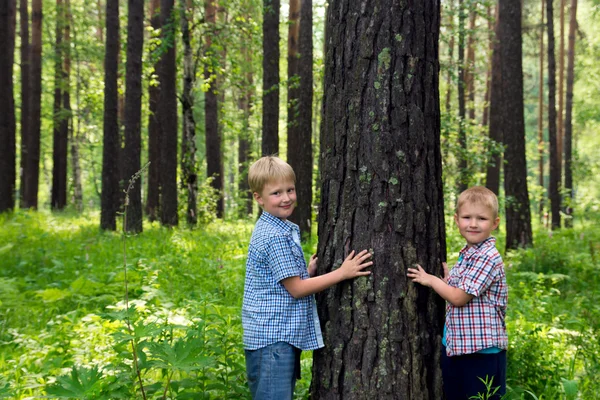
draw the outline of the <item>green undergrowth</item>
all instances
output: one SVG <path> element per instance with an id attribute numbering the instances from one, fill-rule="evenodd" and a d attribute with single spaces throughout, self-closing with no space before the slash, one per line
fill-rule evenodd
<path id="1" fill-rule="evenodd" d="M 156 224 L 145 223 L 143 234 L 125 237 L 127 270 L 124 266 L 122 234 L 99 231 L 98 214 L 52 214 L 45 212 L 18 212 L 10 216 L 0 216 L 0 398 L 129 399 L 242 399 L 250 397 L 246 386 L 240 314 L 247 246 L 252 228 L 252 222 L 214 222 L 196 230 L 163 228 Z M 504 254 L 510 293 L 507 323 L 509 334 L 508 371 L 509 399 L 595 399 L 600 390 L 600 297 L 600 232 L 593 220 L 572 229 L 551 233 L 539 227 L 535 233 L 535 247 Z M 308 398 L 312 359 L 310 352 L 304 352 L 301 365 L 303 378 L 297 383 L 296 398 Z M 455 229 L 448 229 L 449 262 L 454 261 L 462 242 Z M 304 245 L 307 258 L 316 246 L 314 234 L 313 239 Z M 129 310 L 124 297 L 126 280 L 128 284 Z M 503 254 L 502 233 L 498 232 L 499 246 Z"/>

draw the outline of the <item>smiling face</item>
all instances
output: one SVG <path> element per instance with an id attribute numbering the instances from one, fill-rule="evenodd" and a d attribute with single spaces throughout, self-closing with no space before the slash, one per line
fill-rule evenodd
<path id="1" fill-rule="evenodd" d="M 258 203 L 265 211 L 274 216 L 283 220 L 285 220 L 290 217 L 295 207 L 296 197 L 295 185 L 292 180 L 282 179 L 281 180 L 271 181 L 267 182 L 260 193 L 254 192 L 254 197 Z"/>
<path id="2" fill-rule="evenodd" d="M 500 220 L 489 207 L 483 204 L 467 202 L 463 204 L 455 215 L 455 221 L 459 229 L 460 234 L 465 238 L 469 247 L 479 243 L 491 236 L 491 232 L 497 228 Z"/>

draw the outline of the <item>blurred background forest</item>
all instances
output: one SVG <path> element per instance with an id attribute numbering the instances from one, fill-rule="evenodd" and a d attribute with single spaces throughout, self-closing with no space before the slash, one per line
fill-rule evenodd
<path id="1" fill-rule="evenodd" d="M 247 165 L 262 155 L 277 153 L 297 170 L 300 203 L 293 217 L 306 235 L 305 251 L 312 254 L 316 245 L 316 211 L 320 200 L 318 163 L 324 90 L 326 0 L 93 0 L 3 0 L 0 6 L 0 164 L 0 266 L 0 395 L 9 398 L 132 398 L 242 398 L 246 395 L 239 315 L 246 245 L 256 211 L 246 184 Z M 598 393 L 600 310 L 597 303 L 600 197 L 600 157 L 597 150 L 600 119 L 600 6 L 599 0 L 523 0 L 521 26 L 526 186 L 533 238 L 519 243 L 506 240 L 504 225 L 498 235 L 506 254 L 511 292 L 509 383 L 516 398 L 593 398 Z M 439 58 L 440 134 L 446 216 L 451 217 L 456 196 L 467 185 L 488 185 L 499 195 L 502 209 L 515 200 L 505 194 L 504 150 L 501 119 L 494 119 L 494 73 L 498 1 L 446 0 L 441 2 Z M 460 239 L 447 224 L 448 251 L 460 249 Z M 136 307 L 125 317 L 122 285 Z M 310 379 L 299 383 L 298 397 L 306 397 Z M 303 359 L 304 376 L 310 376 L 310 355 Z M 119 237 L 120 231 L 145 235 Z"/>

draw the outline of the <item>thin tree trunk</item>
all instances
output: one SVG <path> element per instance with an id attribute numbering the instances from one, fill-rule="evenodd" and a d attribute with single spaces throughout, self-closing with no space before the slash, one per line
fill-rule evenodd
<path id="1" fill-rule="evenodd" d="M 119 0 L 106 0 L 106 29 L 104 111 L 102 181 L 101 210 L 101 228 L 107 230 L 116 230 L 116 217 L 119 207 L 120 190 L 118 161 L 120 149 L 120 141 L 118 111 L 118 67 L 120 43 L 119 24 Z"/>
<path id="2" fill-rule="evenodd" d="M 572 159 L 572 144 L 573 140 L 572 125 L 573 96 L 574 78 L 575 42 L 575 37 L 577 26 L 577 21 L 576 17 L 577 9 L 577 0 L 571 0 L 568 45 L 567 85 L 566 88 L 566 93 L 565 136 L 564 148 L 565 152 L 565 188 L 568 198 L 565 211 L 568 217 L 565 221 L 566 227 L 573 227 L 573 222 L 572 218 L 573 212 L 573 182 Z"/>
<path id="3" fill-rule="evenodd" d="M 71 144 L 71 154 L 73 174 L 73 196 L 75 209 L 80 212 L 83 210 L 83 191 L 80 160 L 80 150 L 84 141 L 84 135 L 80 128 L 80 122 L 81 118 L 78 115 L 77 122 L 77 129 L 73 130 L 73 121 L 71 117 L 66 128 L 67 132 L 68 140 Z M 70 4 L 70 0 L 65 0 L 66 14 L 66 18 L 68 23 L 65 33 L 66 42 L 70 42 L 70 26 L 73 26 L 73 21 Z M 70 51 L 67 51 L 65 61 L 66 59 L 65 69 L 67 77 L 69 77 L 71 69 Z M 71 115 L 70 98 L 69 93 L 63 98 L 64 102 L 64 106 L 67 110 L 68 115 Z M 80 64 L 77 59 L 77 80 L 79 86 L 81 82 Z M 80 85 L 76 91 L 77 105 L 77 109 L 80 110 L 79 92 L 80 94 Z M 75 44 L 78 41 L 74 40 Z"/>
<path id="4" fill-rule="evenodd" d="M 31 97 L 30 95 L 31 91 L 30 80 L 31 76 L 30 67 L 30 50 L 29 23 L 28 0 L 20 0 L 20 7 L 19 11 L 20 17 L 20 32 L 21 46 L 20 50 L 21 72 L 21 114 L 20 118 L 21 124 L 21 143 L 20 147 L 21 155 L 20 159 L 19 186 L 19 192 L 20 206 L 24 208 L 24 202 L 23 198 L 25 185 L 24 184 L 24 173 L 26 169 L 26 164 L 28 159 L 27 154 L 27 146 L 29 142 L 29 134 L 31 133 L 29 129 Z"/>
<path id="5" fill-rule="evenodd" d="M 564 138 L 564 94 L 565 66 L 564 68 L 565 58 L 565 4 L 566 0 L 560 0 L 560 27 L 559 50 L 558 97 L 557 131 L 557 153 L 559 173 L 559 187 L 562 180 L 563 138 Z"/>
<path id="6" fill-rule="evenodd" d="M 23 185 L 23 195 L 21 205 L 22 208 L 38 208 L 38 188 L 39 184 L 40 160 L 41 108 L 42 72 L 42 19 L 43 15 L 42 0 L 32 0 L 32 32 L 30 52 L 30 113 L 30 122 L 28 125 L 28 132 L 26 140 L 26 153 L 21 157 L 25 157 L 22 186 Z"/>
<path id="7" fill-rule="evenodd" d="M 538 115 L 538 155 L 539 159 L 538 164 L 538 183 L 541 188 L 544 189 L 544 155 L 545 151 L 543 130 L 544 126 L 543 120 L 544 112 L 544 32 L 545 0 L 541 0 L 541 16 L 540 33 L 539 78 Z M 538 210 L 540 219 L 543 219 L 545 206 L 544 202 L 545 196 L 544 190 L 543 189 L 539 199 L 539 208 Z"/>
<path id="8" fill-rule="evenodd" d="M 249 48 L 252 38 L 245 37 L 246 44 L 242 50 L 244 57 L 244 83 L 239 101 L 239 107 L 243 115 L 242 130 L 240 134 L 238 148 L 238 174 L 239 178 L 238 185 L 238 189 L 242 202 L 242 206 L 240 210 L 240 217 L 244 218 L 252 214 L 253 204 L 253 199 L 248 182 L 248 170 L 250 162 L 252 143 L 250 127 L 251 107 L 254 90 L 252 59 L 252 55 Z"/>
<path id="9" fill-rule="evenodd" d="M 178 226 L 178 193 L 177 170 L 178 133 L 177 114 L 176 71 L 176 61 L 175 22 L 173 18 L 174 0 L 161 0 L 161 34 L 163 42 L 168 45 L 162 56 L 159 79 L 160 83 L 160 102 L 158 107 L 161 130 L 161 173 L 160 177 L 161 189 L 160 209 L 161 213 L 161 225 L 166 226 Z"/>
<path id="10" fill-rule="evenodd" d="M 486 57 L 489 61 L 486 70 L 485 89 L 483 110 L 482 115 L 482 123 L 483 127 L 489 128 L 489 107 L 491 86 L 492 64 L 493 44 L 494 38 L 494 34 L 492 21 L 494 17 L 492 14 L 492 9 L 490 5 L 486 6 L 486 11 L 488 26 L 488 53 Z"/>
<path id="11" fill-rule="evenodd" d="M 0 128 L 0 213 L 13 211 L 15 204 L 14 192 L 16 179 L 16 128 L 13 73 L 15 39 L 16 19 L 16 0 L 5 0 L 0 3 Z"/>
<path id="12" fill-rule="evenodd" d="M 102 0 L 97 0 L 96 4 L 97 6 L 98 19 L 97 21 L 96 32 L 97 38 L 100 43 L 104 43 L 104 36 L 103 27 L 104 29 L 103 13 Z M 106 0 L 107 2 L 110 0 Z"/>
<path id="13" fill-rule="evenodd" d="M 548 45 L 548 139 L 550 147 L 550 168 L 549 193 L 551 216 L 551 223 L 552 229 L 559 229 L 561 224 L 560 207 L 560 167 L 558 163 L 558 150 L 556 104 L 556 72 L 555 49 L 553 13 L 553 7 L 552 0 L 546 0 L 547 13 Z"/>
<path id="14" fill-rule="evenodd" d="M 193 10 L 191 1 L 187 0 L 180 0 L 181 24 L 181 28 L 184 56 L 183 90 L 182 97 L 182 160 L 181 162 L 183 187 L 187 190 L 187 204 L 186 219 L 189 226 L 195 226 L 197 223 L 197 208 L 198 184 L 196 166 L 196 147 L 195 122 L 193 114 L 194 100 L 194 95 L 192 91 L 195 84 L 195 68 L 192 51 L 190 25 L 192 21 Z"/>
<path id="15" fill-rule="evenodd" d="M 128 0 L 127 48 L 126 83 L 124 119 L 125 123 L 125 144 L 123 156 L 124 175 L 128 182 L 141 170 L 141 108 L 142 86 L 141 82 L 142 74 L 142 58 L 144 31 L 144 0 Z M 125 231 L 134 233 L 143 231 L 142 220 L 141 187 L 140 179 L 133 180 L 128 195 L 128 199 L 125 226 Z"/>
<path id="16" fill-rule="evenodd" d="M 501 53 L 502 49 L 499 37 L 500 32 L 499 9 L 497 6 L 495 14 L 496 18 L 495 25 L 495 30 L 493 46 L 490 91 L 489 122 L 489 139 L 495 143 L 503 143 L 503 113 L 502 109 L 503 99 L 503 90 L 502 82 L 503 82 Z M 486 174 L 486 187 L 492 191 L 499 196 L 500 184 L 500 170 L 502 159 L 502 154 L 494 152 L 490 156 L 488 163 Z"/>
<path id="17" fill-rule="evenodd" d="M 477 16 L 475 8 L 469 11 L 469 34 L 467 44 L 467 58 L 465 72 L 465 80 L 467 100 L 468 119 L 470 124 L 475 124 L 475 40 L 476 18 Z M 476 7 L 476 4 L 471 4 L 471 8 Z"/>
<path id="18" fill-rule="evenodd" d="M 458 11 L 459 13 L 458 20 L 458 98 L 459 116 L 458 121 L 459 124 L 458 129 L 459 154 L 458 155 L 458 178 L 457 187 L 459 193 L 467 189 L 468 183 L 468 166 L 467 159 L 468 155 L 467 142 L 467 138 L 465 128 L 466 119 L 465 88 L 466 90 L 465 71 L 465 8 L 463 0 L 458 0 Z"/>
<path id="19" fill-rule="evenodd" d="M 448 30 L 450 33 L 450 39 L 448 47 L 448 68 L 446 80 L 446 90 L 445 109 L 446 113 L 450 113 L 451 109 L 452 87 L 453 87 L 452 80 L 452 75 L 454 57 L 455 37 L 453 33 L 454 27 L 454 9 L 453 11 L 454 0 L 449 0 L 446 7 L 448 8 Z"/>
<path id="20" fill-rule="evenodd" d="M 147 196 L 146 203 L 146 213 L 150 221 L 156 221 L 160 213 L 159 209 L 160 205 L 160 182 L 161 160 L 161 136 L 162 132 L 158 118 L 158 104 L 160 96 L 160 86 L 157 84 L 150 84 L 148 90 L 149 111 L 148 124 L 148 160 L 150 164 L 148 168 Z M 152 0 L 150 3 L 150 19 L 151 27 L 155 30 L 160 29 L 160 0 Z M 160 76 L 160 61 L 154 62 L 154 75 Z"/>
<path id="21" fill-rule="evenodd" d="M 263 89 L 262 148 L 262 155 L 274 155 L 279 153 L 279 136 L 278 132 L 279 116 L 279 85 L 280 81 L 279 64 L 280 53 L 279 46 L 279 37 L 280 0 L 263 0 Z"/>

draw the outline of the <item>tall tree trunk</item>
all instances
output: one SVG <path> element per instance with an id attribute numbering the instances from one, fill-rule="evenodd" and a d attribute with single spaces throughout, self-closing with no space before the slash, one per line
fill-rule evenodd
<path id="1" fill-rule="evenodd" d="M 26 153 L 21 155 L 25 158 L 22 184 L 23 186 L 23 193 L 21 205 L 22 208 L 38 208 L 38 197 L 40 149 L 41 113 L 41 88 L 42 62 L 41 58 L 42 54 L 42 18 L 43 14 L 42 5 L 42 0 L 32 0 L 32 32 L 30 52 L 30 102 L 29 106 L 30 114 L 30 118 L 26 140 Z"/>
<path id="2" fill-rule="evenodd" d="M 465 89 L 466 87 L 465 76 L 465 6 L 463 0 L 459 0 L 458 3 L 458 80 L 458 101 L 459 113 L 458 124 L 459 122 L 458 131 L 459 152 L 458 157 L 458 175 L 457 188 L 460 193 L 468 187 L 468 168 L 467 159 L 468 155 L 467 144 L 467 138 L 465 130 L 466 111 L 465 96 Z"/>
<path id="3" fill-rule="evenodd" d="M 499 14 L 500 34 L 498 39 L 501 44 L 502 83 L 503 99 L 502 109 L 504 129 L 503 141 L 505 146 L 504 159 L 504 185 L 506 202 L 506 249 L 512 249 L 529 246 L 533 242 L 531 226 L 531 219 L 527 183 L 527 170 L 525 150 L 525 138 L 523 88 L 522 57 L 521 0 L 504 0 L 499 3 Z"/>
<path id="4" fill-rule="evenodd" d="M 161 129 L 161 172 L 160 176 L 161 190 L 160 208 L 162 226 L 178 226 L 178 194 L 177 171 L 177 147 L 178 142 L 177 109 L 176 76 L 176 62 L 175 23 L 173 17 L 174 0 L 161 0 L 161 34 L 163 42 L 167 43 L 167 48 L 162 57 L 159 77 L 160 85 L 160 101 L 158 105 L 159 118 Z"/>
<path id="5" fill-rule="evenodd" d="M 549 193 L 551 216 L 551 223 L 552 229 L 556 229 L 560 228 L 560 173 L 560 166 L 558 162 L 557 116 L 556 111 L 556 72 L 555 49 L 553 11 L 553 7 L 552 0 L 546 0 L 547 13 L 548 45 L 548 138 L 550 150 Z"/>
<path id="6" fill-rule="evenodd" d="M 263 0 L 263 93 L 262 97 L 263 105 L 262 132 L 262 155 L 273 155 L 279 153 L 279 136 L 278 132 L 279 116 L 279 85 L 280 81 L 279 64 L 280 53 L 279 46 L 279 38 L 280 0 Z"/>
<path id="7" fill-rule="evenodd" d="M 486 8 L 487 21 L 488 25 L 488 52 L 485 58 L 490 60 L 486 68 L 485 88 L 484 101 L 482 116 L 482 125 L 489 128 L 489 107 L 491 86 L 492 64 L 493 44 L 494 40 L 493 27 L 492 21 L 494 17 L 493 17 L 490 4 Z"/>
<path id="8" fill-rule="evenodd" d="M 441 341 L 444 313 L 443 300 L 429 289 L 417 287 L 406 279 L 406 268 L 419 262 L 430 273 L 439 275 L 445 258 L 445 245 L 438 80 L 438 50 L 440 2 L 428 0 L 415 2 L 380 1 L 380 10 L 353 0 L 330 1 L 327 11 L 323 114 L 320 167 L 322 176 L 319 221 L 319 275 L 338 266 L 351 249 L 372 249 L 377 270 L 369 277 L 343 282 L 321 293 L 317 298 L 325 347 L 313 354 L 312 399 L 443 399 L 440 365 Z"/>
<path id="9" fill-rule="evenodd" d="M 106 33 L 105 56 L 104 122 L 103 133 L 103 153 L 101 211 L 101 228 L 107 230 L 116 230 L 116 216 L 119 209 L 120 188 L 119 179 L 118 157 L 120 150 L 120 142 L 118 112 L 118 55 L 120 47 L 119 4 L 119 0 L 106 0 Z"/>
<path id="10" fill-rule="evenodd" d="M 125 107 L 124 113 L 125 127 L 125 145 L 123 153 L 123 159 L 124 175 L 131 184 L 125 184 L 128 189 L 128 200 L 126 212 L 125 232 L 143 232 L 142 221 L 141 186 L 140 178 L 133 180 L 140 170 L 141 166 L 141 108 L 142 86 L 141 82 L 142 74 L 142 58 L 144 31 L 144 0 L 128 0 L 127 49 L 126 78 Z"/>
<path id="11" fill-rule="evenodd" d="M 565 71 L 564 73 L 565 51 L 565 4 L 566 0 L 560 0 L 560 27 L 559 50 L 558 97 L 557 131 L 557 153 L 559 173 L 559 186 L 562 180 L 562 164 L 563 154 L 564 122 L 563 118 L 564 114 L 564 80 Z"/>
<path id="12" fill-rule="evenodd" d="M 240 133 L 238 148 L 238 174 L 239 178 L 238 185 L 238 189 L 242 202 L 242 206 L 240 210 L 240 217 L 244 218 L 251 214 L 253 209 L 253 197 L 248 184 L 248 170 L 250 163 L 252 143 L 252 137 L 250 129 L 251 105 L 254 92 L 254 83 L 251 51 L 249 49 L 252 38 L 246 37 L 246 44 L 242 50 L 244 55 L 244 83 L 239 101 L 239 108 L 242 112 L 243 116 L 242 129 Z"/>
<path id="13" fill-rule="evenodd" d="M 195 83 L 195 66 L 193 58 L 193 51 L 191 45 L 191 38 L 190 25 L 193 13 L 192 2 L 188 0 L 180 0 L 181 24 L 181 29 L 184 52 L 184 65 L 182 103 L 182 149 L 181 162 L 183 187 L 187 190 L 187 204 L 186 219 L 189 226 L 195 226 L 197 223 L 197 206 L 198 186 L 196 160 L 196 140 L 195 131 L 196 127 L 193 114 L 194 100 L 193 90 Z"/>
<path id="14" fill-rule="evenodd" d="M 73 122 L 72 117 L 69 121 L 70 127 L 67 128 L 69 138 L 68 140 L 71 144 L 71 162 L 73 173 L 73 202 L 76 210 L 80 212 L 83 210 L 83 191 L 80 160 L 80 149 L 84 141 L 85 135 L 80 128 L 81 117 L 78 114 L 77 121 L 77 128 L 73 130 Z M 77 83 L 76 98 L 77 108 L 79 111 L 81 102 L 79 98 L 81 79 L 80 66 L 81 64 L 77 58 L 76 66 L 77 65 Z M 69 21 L 69 26 L 74 26 L 73 21 L 70 4 L 70 0 L 65 0 L 67 20 Z M 65 70 L 68 76 L 70 76 L 71 65 L 70 54 L 69 50 L 66 59 Z M 70 98 L 68 94 L 64 99 L 66 108 L 68 104 L 68 112 L 71 116 L 70 102 Z M 70 42 L 70 27 L 65 32 L 66 41 Z M 74 34 L 74 42 L 77 43 L 77 41 Z"/>
<path id="15" fill-rule="evenodd" d="M 500 39 L 500 34 L 499 7 L 496 7 L 496 13 L 495 32 L 493 45 L 490 92 L 489 119 L 489 139 L 495 143 L 503 143 L 503 113 L 502 109 L 503 101 L 503 77 L 501 53 L 502 49 Z M 490 156 L 487 167 L 486 176 L 486 187 L 492 191 L 499 196 L 500 184 L 500 170 L 502 159 L 502 154 L 493 152 Z"/>
<path id="16" fill-rule="evenodd" d="M 0 128 L 0 213 L 12 211 L 15 205 L 14 193 L 16 178 L 16 126 L 14 96 L 13 73 L 16 20 L 16 0 L 5 0 L 0 3 Z"/>
<path id="17" fill-rule="evenodd" d="M 63 42 L 64 31 L 66 28 L 66 18 L 65 7 L 62 0 L 56 0 L 56 6 L 57 12 L 56 19 L 55 56 L 55 76 L 53 130 L 53 166 L 51 196 L 51 208 L 55 210 L 62 210 L 66 206 L 67 178 L 68 135 L 69 119 L 63 106 L 64 102 L 63 98 L 68 91 L 68 83 L 65 72 L 64 65 L 64 51 L 68 48 Z"/>
<path id="18" fill-rule="evenodd" d="M 539 200 L 539 206 L 538 210 L 540 219 L 543 219 L 545 206 L 544 201 L 545 197 L 544 190 L 544 137 L 543 133 L 544 125 L 543 121 L 544 111 L 544 30 L 545 0 L 541 0 L 541 12 L 540 35 L 540 45 L 539 49 L 540 53 L 539 58 L 539 80 L 538 111 L 538 155 L 539 159 L 538 164 L 538 183 L 542 190 Z"/>
<path id="19" fill-rule="evenodd" d="M 97 38 L 100 43 L 104 43 L 104 36 L 103 27 L 104 29 L 103 13 L 102 0 L 97 0 L 96 3 L 98 16 L 96 30 L 96 34 Z M 110 0 L 106 0 L 107 2 Z"/>
<path id="20" fill-rule="evenodd" d="M 21 124 L 21 143 L 20 147 L 21 155 L 20 159 L 19 186 L 19 192 L 20 206 L 24 207 L 23 195 L 25 186 L 24 183 L 24 173 L 26 169 L 26 164 L 28 159 L 27 154 L 27 145 L 29 141 L 29 122 L 31 117 L 30 112 L 31 99 L 30 98 L 31 89 L 30 80 L 31 76 L 30 67 L 30 50 L 29 23 L 28 0 L 20 0 L 19 15 L 20 13 L 20 32 L 21 46 L 20 50 L 21 72 L 21 114 L 20 118 Z"/>
<path id="21" fill-rule="evenodd" d="M 469 7 L 469 33 L 467 43 L 467 57 L 465 71 L 465 79 L 467 102 L 467 106 L 469 122 L 471 124 L 475 124 L 475 41 L 476 19 L 477 15 L 476 10 L 476 4 L 471 4 Z"/>
<path id="22" fill-rule="evenodd" d="M 574 80 L 575 41 L 575 37 L 577 26 L 577 21 L 576 17 L 577 9 L 577 0 L 571 0 L 569 29 L 568 46 L 568 55 L 567 76 L 566 97 L 565 124 L 564 130 L 565 134 L 564 148 L 565 168 L 565 188 L 568 198 L 566 202 L 566 213 L 568 217 L 565 221 L 566 227 L 572 227 L 573 201 L 573 182 L 572 159 L 572 144 L 573 140 L 572 127 L 573 92 Z"/>
<path id="23" fill-rule="evenodd" d="M 451 109 L 452 87 L 453 87 L 452 83 L 454 54 L 455 41 L 454 28 L 454 0 L 450 0 L 446 3 L 448 18 L 448 29 L 450 36 L 448 47 L 448 68 L 446 80 L 446 88 L 445 111 L 446 113 L 450 113 Z"/>
<path id="24" fill-rule="evenodd" d="M 150 164 L 148 168 L 147 196 L 145 209 L 150 221 L 154 221 L 158 219 L 159 213 L 160 191 L 161 152 L 161 135 L 162 133 L 158 119 L 158 104 L 160 96 L 160 86 L 157 84 L 150 84 L 148 90 L 149 111 L 148 124 L 148 160 Z M 152 0 L 150 3 L 150 19 L 151 27 L 155 30 L 160 29 L 160 0 Z M 160 76 L 160 62 L 155 62 L 154 66 L 154 74 Z"/>
<path id="25" fill-rule="evenodd" d="M 216 35 L 215 25 L 216 21 L 217 5 L 215 0 L 208 0 L 205 4 L 205 20 L 210 26 L 208 35 L 206 35 L 206 53 L 208 62 L 204 67 L 204 80 L 210 84 L 208 90 L 205 94 L 205 136 L 207 167 L 207 178 L 213 178 L 211 185 L 218 193 L 219 197 L 217 203 L 217 217 L 222 218 L 224 210 L 223 195 L 223 188 L 224 178 L 222 157 L 221 140 L 219 125 L 218 82 L 217 70 L 218 64 L 217 58 L 218 54 L 212 46 L 214 36 Z"/>

